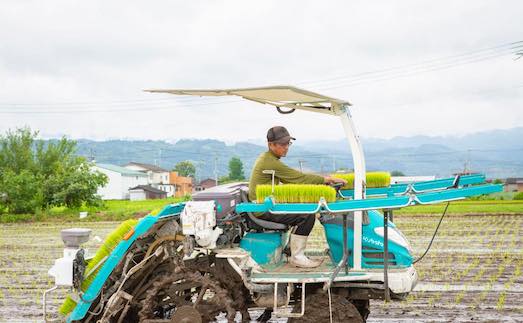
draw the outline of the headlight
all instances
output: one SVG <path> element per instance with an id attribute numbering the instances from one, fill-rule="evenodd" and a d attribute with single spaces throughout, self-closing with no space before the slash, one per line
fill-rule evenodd
<path id="1" fill-rule="evenodd" d="M 399 245 L 400 245 L 407 249 L 412 256 L 413 252 L 411 245 L 401 231 L 394 227 L 389 227 L 388 230 L 388 239 Z M 375 233 L 383 238 L 384 238 L 384 227 L 378 227 L 374 229 Z"/>

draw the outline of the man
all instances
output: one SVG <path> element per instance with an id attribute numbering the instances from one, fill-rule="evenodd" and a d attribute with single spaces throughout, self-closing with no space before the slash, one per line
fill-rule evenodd
<path id="1" fill-rule="evenodd" d="M 249 198 L 252 202 L 256 200 L 256 186 L 262 184 L 271 184 L 273 175 L 263 171 L 267 170 L 274 171 L 275 185 L 281 183 L 285 184 L 289 183 L 294 184 L 326 184 L 341 183 L 346 184 L 345 180 L 328 176 L 322 176 L 311 174 L 304 174 L 284 164 L 280 159 L 286 156 L 290 146 L 295 138 L 291 136 L 285 127 L 277 126 L 269 129 L 267 133 L 268 151 L 261 154 L 257 159 L 253 168 L 249 184 Z M 286 215 L 265 213 L 259 216 L 262 219 L 274 222 L 281 223 L 296 227 L 294 231 L 291 235 L 290 242 L 291 256 L 289 262 L 296 267 L 311 268 L 318 266 L 319 264 L 305 256 L 304 252 L 306 247 L 307 239 L 314 225 L 315 219 L 315 214 L 292 214 Z"/>

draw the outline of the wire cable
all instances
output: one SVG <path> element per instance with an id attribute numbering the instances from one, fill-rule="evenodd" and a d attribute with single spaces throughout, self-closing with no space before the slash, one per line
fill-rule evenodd
<path id="1" fill-rule="evenodd" d="M 504 50 L 517 51 L 521 46 L 523 50 L 523 41 L 517 41 L 500 45 L 454 55 L 426 60 L 411 64 L 406 64 L 398 66 L 364 72 L 352 75 L 345 75 L 318 80 L 314 81 L 315 80 L 301 82 L 300 84 L 312 85 L 316 83 L 322 83 L 331 81 L 342 80 L 348 78 L 355 78 L 364 76 L 368 75 L 379 74 L 392 71 L 401 70 L 417 66 L 421 66 L 438 62 L 439 61 L 452 60 L 460 57 L 473 56 L 483 54 L 486 52 L 494 50 L 495 51 Z"/>
<path id="2" fill-rule="evenodd" d="M 523 49 L 523 41 L 517 41 L 471 52 L 429 60 L 422 62 L 356 74 L 351 76 L 343 76 L 315 81 L 304 82 L 300 84 L 319 85 L 318 89 L 323 90 L 355 86 L 363 84 L 379 82 L 452 68 L 517 53 Z M 91 112 L 100 113 L 171 109 L 177 107 L 201 106 L 242 102 L 242 100 L 212 101 L 206 102 L 194 97 L 171 98 L 151 100 L 140 99 L 136 100 L 124 100 L 104 102 L 77 102 L 47 103 L 0 103 L 0 114 L 54 114 L 87 113 Z M 70 105 L 71 109 L 64 109 Z M 113 107 L 107 109 L 108 105 Z M 46 111 L 41 110 L 46 107 Z"/>
<path id="3" fill-rule="evenodd" d="M 447 204 L 442 215 L 436 228 L 433 235 L 431 240 L 427 248 L 423 254 L 420 257 L 413 261 L 413 264 L 415 264 L 424 258 L 424 257 L 428 252 L 429 251 L 437 233 L 439 228 L 446 213 L 449 206 L 450 202 L 447 202 Z"/>

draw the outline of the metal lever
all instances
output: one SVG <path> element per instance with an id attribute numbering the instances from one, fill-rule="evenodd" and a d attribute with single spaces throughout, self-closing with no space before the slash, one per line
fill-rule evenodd
<path id="1" fill-rule="evenodd" d="M 348 227 L 347 218 L 348 214 L 344 213 L 343 215 L 342 213 L 343 219 L 343 257 L 334 270 L 331 276 L 328 281 L 324 284 L 323 290 L 326 291 L 331 287 L 332 283 L 339 273 L 343 266 L 345 269 L 345 273 L 347 276 L 348 272 L 348 263 L 347 263 L 349 255 L 348 246 L 348 240 L 347 233 Z"/>
<path id="2" fill-rule="evenodd" d="M 270 174 L 272 177 L 272 194 L 274 194 L 275 180 L 275 170 L 263 170 L 262 173 L 265 174 Z"/>
<path id="3" fill-rule="evenodd" d="M 390 302 L 390 294 L 388 280 L 388 221 L 390 214 L 391 216 L 391 211 L 389 210 L 384 210 L 384 255 L 383 259 L 384 263 L 384 296 L 385 302 Z"/>

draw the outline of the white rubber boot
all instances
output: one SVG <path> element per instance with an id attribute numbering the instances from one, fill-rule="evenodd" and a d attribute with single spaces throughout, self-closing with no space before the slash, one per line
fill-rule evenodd
<path id="1" fill-rule="evenodd" d="M 306 247 L 308 236 L 297 235 L 295 234 L 291 234 L 290 242 L 291 256 L 289 260 L 289 263 L 297 267 L 306 268 L 313 268 L 319 266 L 320 262 L 314 261 L 305 256 L 304 252 Z"/>

